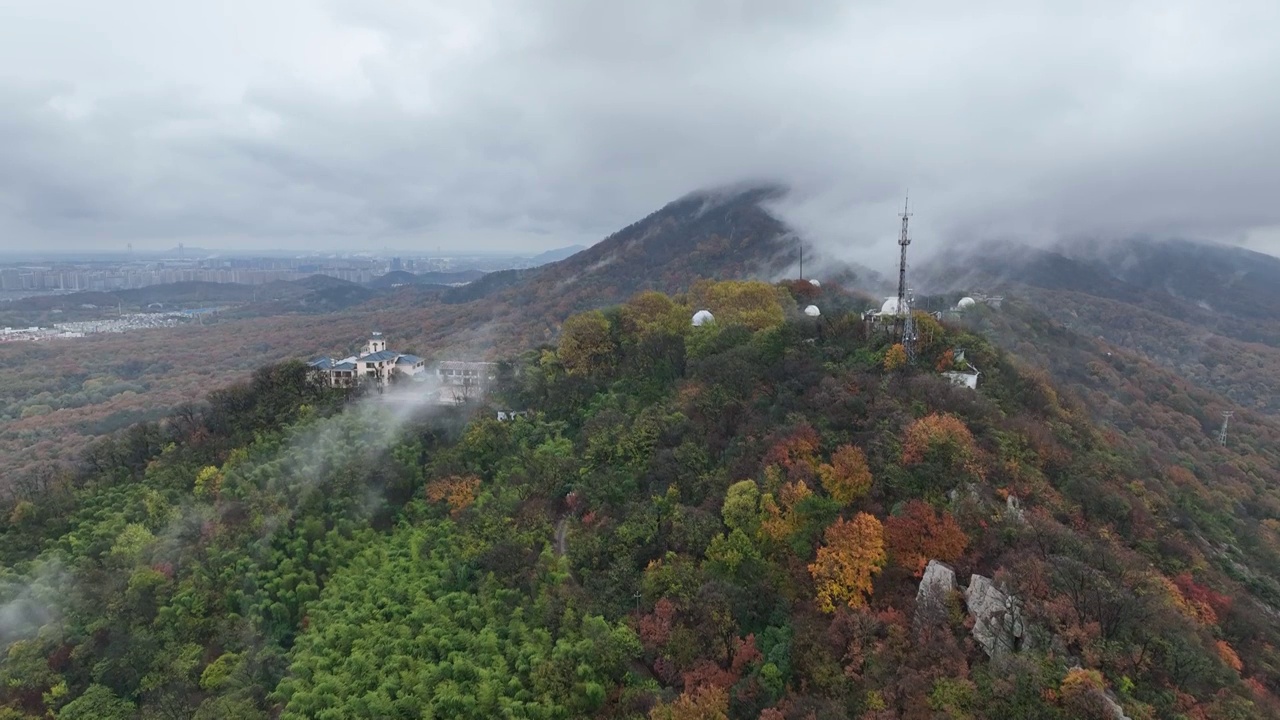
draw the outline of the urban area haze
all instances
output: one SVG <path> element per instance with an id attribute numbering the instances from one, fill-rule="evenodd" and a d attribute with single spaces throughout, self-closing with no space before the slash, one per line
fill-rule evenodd
<path id="1" fill-rule="evenodd" d="M 439 246 L 474 251 L 533 252 L 595 241 L 689 191 L 747 180 L 777 181 L 793 189 L 776 210 L 813 243 L 853 255 L 892 246 L 894 214 L 910 190 L 922 249 L 999 237 L 1042 242 L 1084 237 L 1182 237 L 1239 244 L 1273 253 L 1280 249 L 1280 209 L 1271 201 L 1280 174 L 1275 126 L 1280 118 L 1280 49 L 1273 36 L 1280 5 L 1264 0 L 1234 2 L 805 3 L 798 6 L 755 0 L 643 3 L 338 0 L 192 3 L 0 1 L 0 253 L 161 251 L 183 244 L 216 250 L 425 251 Z"/>

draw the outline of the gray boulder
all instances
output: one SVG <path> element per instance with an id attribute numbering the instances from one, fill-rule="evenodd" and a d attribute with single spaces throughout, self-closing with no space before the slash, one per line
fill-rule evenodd
<path id="1" fill-rule="evenodd" d="M 955 573 L 950 567 L 936 560 L 930 560 L 919 585 L 916 599 L 915 620 L 917 624 L 925 623 L 930 624 L 945 622 L 947 615 L 947 599 L 957 588 Z"/>
<path id="2" fill-rule="evenodd" d="M 996 587 L 990 578 L 974 574 L 965 592 L 966 605 L 974 618 L 973 635 L 989 657 L 996 658 L 1021 649 L 1026 632 L 1020 600 Z"/>

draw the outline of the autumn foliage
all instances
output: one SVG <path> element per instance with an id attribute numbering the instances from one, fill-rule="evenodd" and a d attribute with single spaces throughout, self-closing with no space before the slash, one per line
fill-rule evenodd
<path id="1" fill-rule="evenodd" d="M 917 576 L 922 575 L 930 559 L 935 559 L 944 562 L 953 562 L 961 557 L 968 543 L 968 538 L 948 511 L 935 512 L 934 508 L 924 501 L 912 500 L 907 503 L 901 515 L 889 517 L 884 524 L 884 531 L 890 556 L 896 564 L 912 569 Z"/>
<path id="2" fill-rule="evenodd" d="M 978 476 L 982 475 L 976 444 L 971 432 L 962 420 L 948 413 L 932 413 L 915 421 L 906 429 L 902 453 L 903 465 L 911 466 L 923 463 L 935 452 L 939 453 L 961 470 Z"/>
<path id="3" fill-rule="evenodd" d="M 687 691 L 670 704 L 660 704 L 652 709 L 649 716 L 651 720 L 728 720 L 729 697 L 727 691 L 723 688 L 712 686 L 704 686 Z"/>
<path id="4" fill-rule="evenodd" d="M 850 445 L 840 446 L 832 455 L 831 463 L 819 465 L 818 474 L 823 487 L 836 502 L 843 506 L 847 506 L 855 500 L 866 495 L 871 488 L 872 478 L 865 454 L 857 447 Z"/>
<path id="5" fill-rule="evenodd" d="M 761 505 L 764 515 L 761 525 L 761 531 L 766 537 L 779 541 L 786 541 L 800 528 L 803 518 L 797 506 L 806 498 L 813 494 L 811 489 L 802 481 L 783 484 L 776 501 L 771 493 L 761 497 Z"/>
<path id="6" fill-rule="evenodd" d="M 704 281 L 695 282 L 688 293 L 692 306 L 711 309 L 719 325 L 742 325 L 754 331 L 780 325 L 786 320 L 782 300 L 792 301 L 785 290 L 767 283 L 756 281 Z"/>
<path id="7" fill-rule="evenodd" d="M 435 502 L 445 501 L 450 508 L 451 515 L 456 516 L 474 503 L 476 492 L 480 484 L 480 479 L 474 476 L 453 476 L 428 483 L 426 493 L 428 500 Z"/>
<path id="8" fill-rule="evenodd" d="M 592 373 L 606 366 L 612 357 L 613 350 L 608 320 L 598 310 L 569 317 L 564 323 L 558 353 L 561 361 L 568 373 L 583 375 Z"/>
<path id="9" fill-rule="evenodd" d="M 884 370 L 891 372 L 903 367 L 907 364 L 908 358 L 905 347 L 900 342 L 890 347 L 886 352 L 884 359 Z"/>
<path id="10" fill-rule="evenodd" d="M 1238 674 L 1243 670 L 1243 664 L 1237 653 L 1227 641 L 1219 639 L 1216 643 L 1216 648 L 1220 658 Z"/>
<path id="11" fill-rule="evenodd" d="M 828 613 L 834 612 L 838 604 L 845 604 L 852 608 L 862 607 L 872 590 L 873 577 L 880 572 L 886 560 L 882 525 L 875 517 L 866 513 L 859 513 L 848 522 L 841 518 L 825 530 L 823 546 L 819 548 L 815 562 L 807 566 L 816 584 L 816 597 L 819 608 Z"/>
<path id="12" fill-rule="evenodd" d="M 762 463 L 766 466 L 778 466 L 790 474 L 801 466 L 812 470 L 817 467 L 816 454 L 820 445 L 820 439 L 816 431 L 810 426 L 804 425 L 775 443 L 766 453 Z"/>

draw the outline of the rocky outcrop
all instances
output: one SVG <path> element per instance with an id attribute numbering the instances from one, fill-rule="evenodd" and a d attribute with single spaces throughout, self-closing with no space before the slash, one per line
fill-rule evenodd
<path id="1" fill-rule="evenodd" d="M 1103 699 L 1111 715 L 1112 720 L 1132 720 L 1124 711 L 1122 707 L 1114 696 L 1108 691 L 1103 694 Z"/>
<path id="2" fill-rule="evenodd" d="M 1005 512 L 1006 516 L 1019 523 L 1025 522 L 1025 513 L 1021 501 L 1015 496 L 1011 494 L 1006 497 L 1006 507 Z"/>
<path id="3" fill-rule="evenodd" d="M 948 614 L 947 605 L 948 598 L 957 588 L 955 573 L 950 567 L 936 560 L 930 560 L 926 568 L 918 589 L 916 600 L 915 620 L 917 624 L 932 624 L 945 622 Z"/>
<path id="4" fill-rule="evenodd" d="M 966 605 L 974 618 L 972 633 L 989 657 L 995 658 L 1022 649 L 1026 633 L 1020 600 L 996 587 L 990 578 L 974 573 L 965 592 Z"/>

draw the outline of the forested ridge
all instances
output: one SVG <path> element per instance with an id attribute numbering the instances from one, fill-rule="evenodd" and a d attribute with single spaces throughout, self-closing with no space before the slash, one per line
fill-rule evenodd
<path id="1" fill-rule="evenodd" d="M 558 342 L 505 362 L 489 407 L 406 413 L 373 397 L 345 396 L 315 385 L 300 362 L 274 365 L 163 422 L 138 425 L 89 449 L 76 476 L 56 476 L 14 498 L 0 516 L 1 601 L 0 718 L 508 717 L 715 718 L 1106 718 L 1117 702 L 1131 718 L 1279 718 L 1280 659 L 1271 584 L 1230 572 L 1238 563 L 1222 540 L 1250 531 L 1250 568 L 1276 575 L 1280 519 L 1263 474 L 1268 466 L 1223 449 L 1204 452 L 1205 466 L 1173 465 L 1093 424 L 1085 408 L 976 334 L 919 315 L 922 339 L 916 363 L 852 312 L 854 298 L 806 283 L 700 282 L 678 297 L 645 292 L 620 306 L 573 316 L 561 326 Z M 989 654 L 972 632 L 977 619 L 960 591 L 943 592 L 928 613 L 916 593 L 929 561 L 945 562 L 965 585 L 981 575 L 1017 601 L 1018 646 Z M 1234 483 L 1253 486 L 1246 529 L 1217 504 L 1196 516 L 1176 492 L 1193 498 L 1229 467 Z M 938 373 L 968 363 L 983 370 L 978 391 L 953 386 Z M 690 327 L 694 308 L 712 309 L 716 323 Z M 494 408 L 531 410 L 530 416 L 499 422 Z M 797 312 L 811 301 L 823 307 L 820 319 Z"/>
<path id="2" fill-rule="evenodd" d="M 454 288 L 419 285 L 372 291 L 332 278 L 313 278 L 258 287 L 223 287 L 222 292 L 262 293 L 254 304 L 206 318 L 203 324 L 43 343 L 0 343 L 0 363 L 9 371 L 0 393 L 0 461 L 8 469 L 0 479 L 0 496 L 17 485 L 44 483 L 77 456 L 91 440 L 141 421 L 155 420 L 219 387 L 227 386 L 263 364 L 324 353 L 342 357 L 356 350 L 369 330 L 383 330 L 394 348 L 433 360 L 501 358 L 553 340 L 559 324 L 572 313 L 621 302 L 643 288 L 682 292 L 697 277 L 739 278 L 758 274 L 768 277 L 795 262 L 796 244 L 782 239 L 789 230 L 759 205 L 779 192 L 778 188 L 747 188 L 737 192 L 695 193 L 677 200 L 569 258 L 539 268 L 489 273 L 470 285 Z M 199 285 L 171 286 L 176 298 L 202 297 Z M 64 311 L 74 314 L 83 300 L 75 300 Z M 33 300 L 36 305 L 68 301 L 63 299 Z M 156 289 L 130 291 L 142 297 Z"/>

